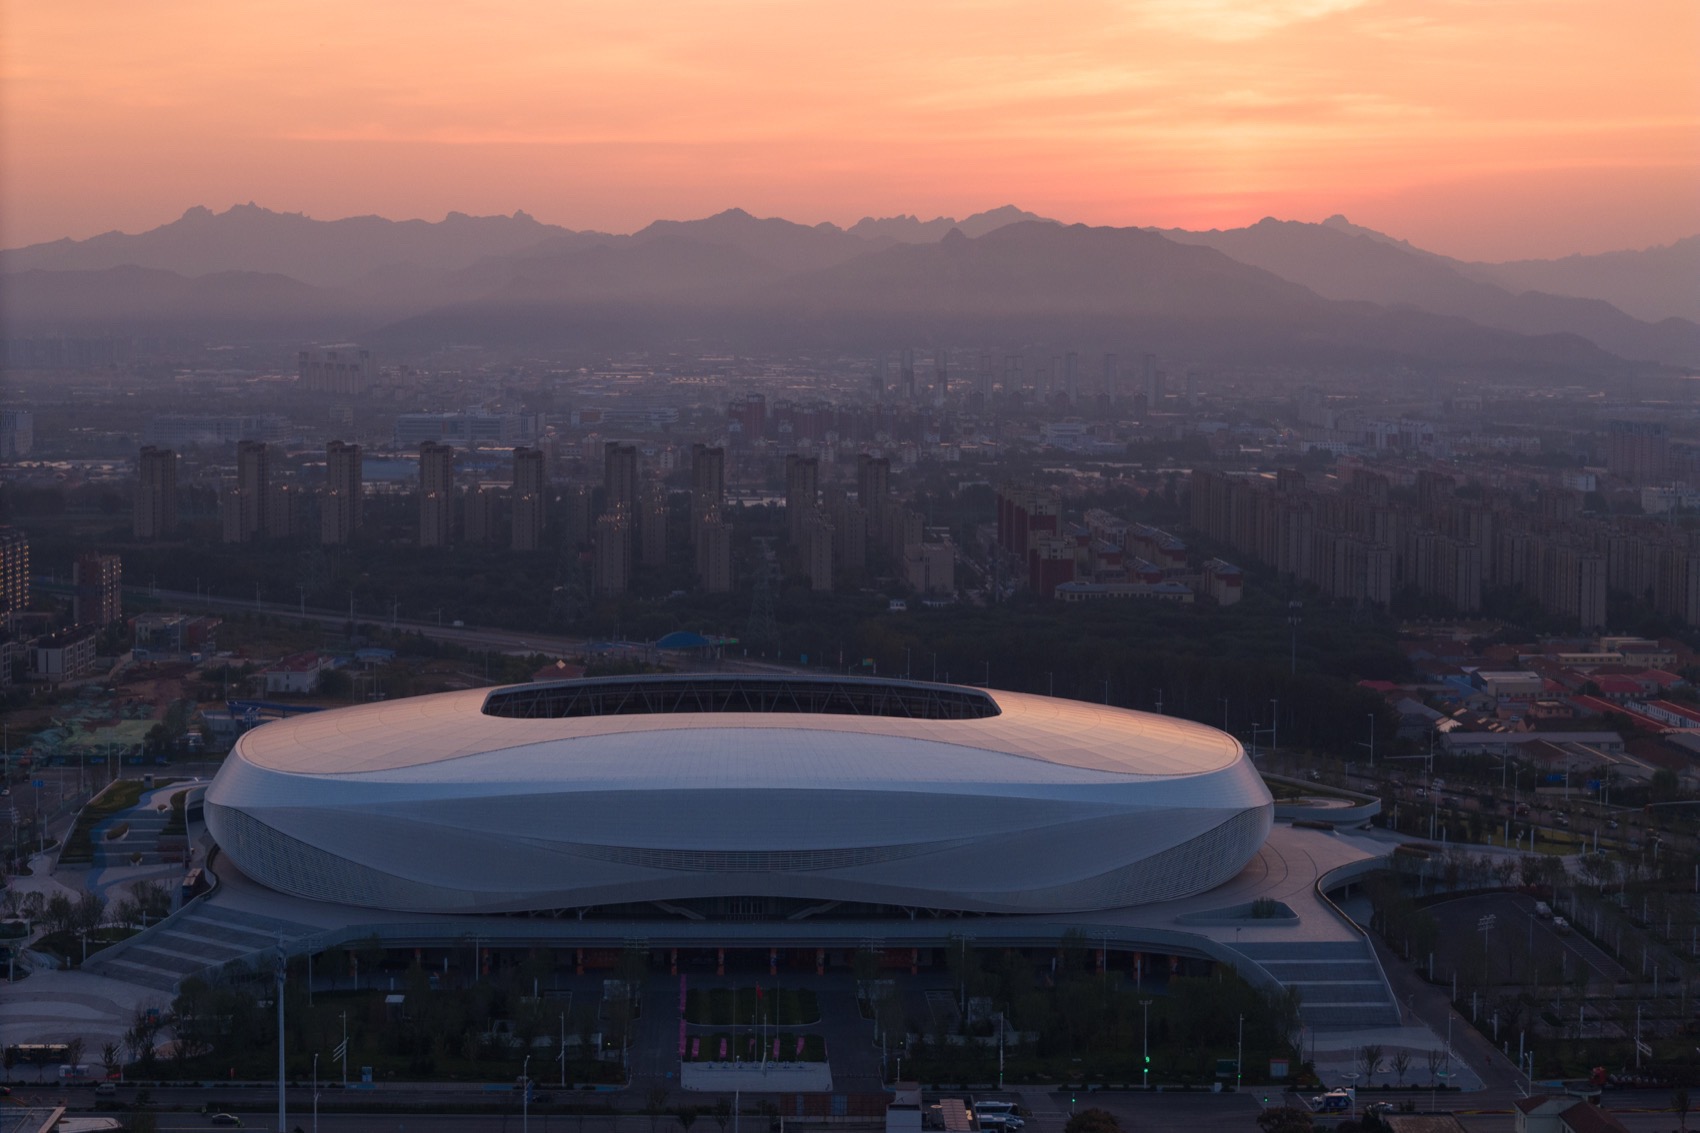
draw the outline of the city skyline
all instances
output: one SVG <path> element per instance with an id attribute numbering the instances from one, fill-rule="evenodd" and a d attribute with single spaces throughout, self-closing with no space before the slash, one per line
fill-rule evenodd
<path id="1" fill-rule="evenodd" d="M 1063 20 L 1030 4 L 780 9 L 757 3 L 662 12 L 513 4 L 475 19 L 457 10 L 291 8 L 289 25 L 263 9 L 232 16 L 192 0 L 161 10 L 113 12 L 88 5 L 7 6 L 1 245 L 162 224 L 192 205 L 253 200 L 323 218 L 527 212 L 570 227 L 629 232 L 657 216 L 687 218 L 736 207 L 811 223 L 903 214 L 958 216 L 1009 202 L 1072 222 L 1202 228 L 1247 225 L 1266 215 L 1313 221 L 1337 213 L 1442 253 L 1480 259 L 1552 256 L 1668 243 L 1700 229 L 1700 163 L 1693 158 L 1700 94 L 1691 50 L 1700 15 L 1691 4 L 1423 6 L 1398 1 L 1088 4 Z"/>

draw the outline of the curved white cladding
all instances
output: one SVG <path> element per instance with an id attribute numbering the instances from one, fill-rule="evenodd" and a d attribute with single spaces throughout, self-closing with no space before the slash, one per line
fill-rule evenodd
<path id="1" fill-rule="evenodd" d="M 725 896 L 787 897 L 996 912 L 1085 911 L 1170 899 L 1210 888 L 1234 876 L 1263 843 L 1271 823 L 1271 797 L 1238 743 L 1214 729 L 1170 718 L 1008 693 L 992 693 L 996 715 L 949 720 L 804 713 L 731 711 L 520 719 L 483 715 L 483 689 L 313 714 L 267 725 L 243 736 L 206 794 L 207 823 L 224 850 L 247 875 L 278 890 L 340 903 L 423 912 L 502 912 Z"/>

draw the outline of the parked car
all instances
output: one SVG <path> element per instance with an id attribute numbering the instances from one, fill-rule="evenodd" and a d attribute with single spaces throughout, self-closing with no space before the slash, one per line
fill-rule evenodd
<path id="1" fill-rule="evenodd" d="M 229 1127 L 244 1127 L 244 1122 L 237 1116 L 231 1113 L 222 1112 L 211 1114 L 208 1120 L 211 1125 Z"/>

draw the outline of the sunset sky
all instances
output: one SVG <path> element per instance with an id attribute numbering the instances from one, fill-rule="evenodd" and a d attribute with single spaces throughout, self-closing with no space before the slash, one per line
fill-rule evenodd
<path id="1" fill-rule="evenodd" d="M 150 0 L 0 0 L 0 245 L 153 227 L 200 203 L 219 210 L 243 201 L 327 219 L 370 212 L 396 218 L 524 211 L 566 227 L 629 231 L 659 217 L 692 218 L 734 206 L 809 223 L 902 213 L 957 216 L 1010 202 L 1063 220 L 1120 225 L 1235 227 L 1267 215 L 1315 221 L 1337 212 L 1437 251 L 1484 260 L 1664 244 L 1700 231 L 1700 11 L 1697 0 L 808 0 L 358 0 Z"/>

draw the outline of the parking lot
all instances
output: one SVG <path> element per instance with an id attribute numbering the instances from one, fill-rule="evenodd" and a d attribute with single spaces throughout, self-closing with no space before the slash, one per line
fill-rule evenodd
<path id="1" fill-rule="evenodd" d="M 1483 919 L 1494 918 L 1485 931 L 1488 980 L 1504 987 L 1521 987 L 1533 973 L 1542 982 L 1560 981 L 1573 988 L 1579 973 L 1586 973 L 1589 994 L 1610 995 L 1619 981 L 1629 979 L 1630 973 L 1612 957 L 1576 931 L 1562 932 L 1553 919 L 1536 916 L 1536 899 L 1522 894 L 1490 894 L 1443 902 L 1431 907 L 1439 928 L 1434 960 L 1434 979 L 1445 983 L 1454 971 L 1466 971 L 1471 953 L 1479 954 L 1484 938 Z"/>

